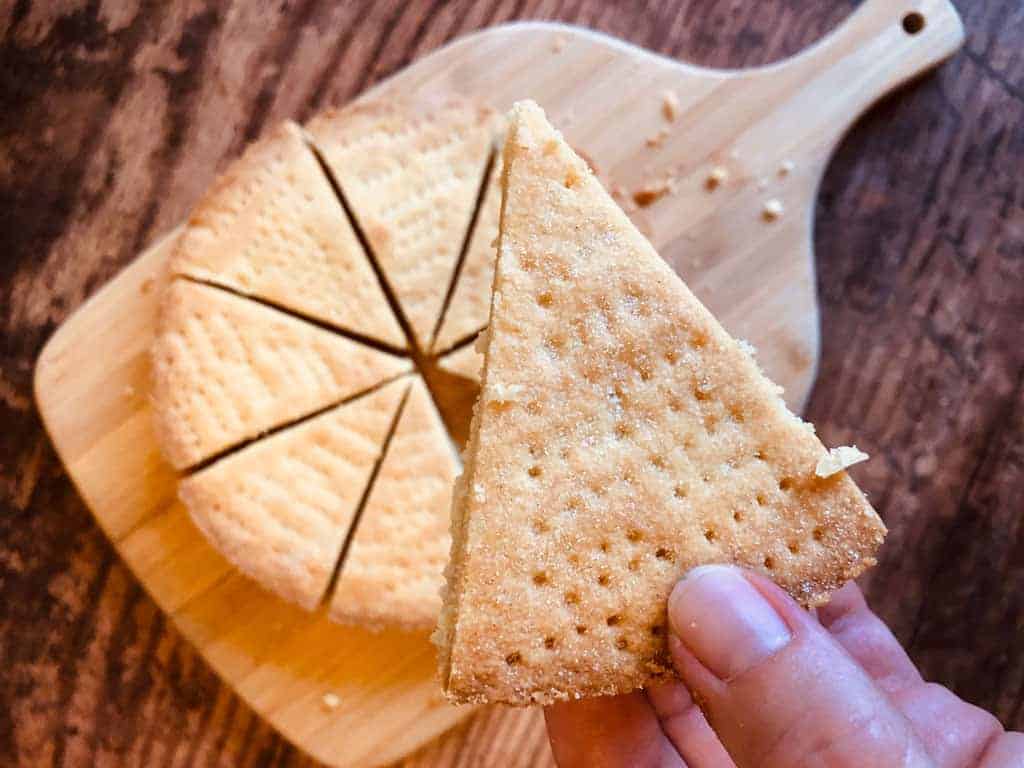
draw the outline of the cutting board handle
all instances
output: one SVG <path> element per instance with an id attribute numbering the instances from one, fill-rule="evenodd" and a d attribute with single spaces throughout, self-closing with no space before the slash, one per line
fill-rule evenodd
<path id="1" fill-rule="evenodd" d="M 806 84 L 809 109 L 802 112 L 801 119 L 817 120 L 822 130 L 834 133 L 827 145 L 830 151 L 852 122 L 872 104 L 908 80 L 939 64 L 957 51 L 964 42 L 964 26 L 950 0 L 867 0 L 831 34 L 801 54 L 776 66 Z"/>

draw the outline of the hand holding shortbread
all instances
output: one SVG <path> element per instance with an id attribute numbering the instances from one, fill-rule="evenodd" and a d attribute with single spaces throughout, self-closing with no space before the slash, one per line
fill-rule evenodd
<path id="1" fill-rule="evenodd" d="M 837 768 L 930 766 L 999 768 L 1024 762 L 1024 734 L 1005 732 L 994 716 L 957 698 L 946 688 L 925 682 L 887 627 L 870 611 L 856 585 L 847 584 L 815 618 L 763 577 L 726 566 L 707 566 L 693 570 L 675 587 L 668 605 L 670 653 L 682 683 L 672 682 L 629 694 L 553 705 L 546 713 L 552 747 L 559 766 L 664 766 L 712 768 L 826 765 Z"/>

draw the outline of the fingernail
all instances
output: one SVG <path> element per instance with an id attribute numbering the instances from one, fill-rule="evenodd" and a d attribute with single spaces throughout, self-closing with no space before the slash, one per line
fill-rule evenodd
<path id="1" fill-rule="evenodd" d="M 789 629 L 773 608 L 735 567 L 719 565 L 697 567 L 676 585 L 669 599 L 668 612 L 670 629 L 700 661 L 720 679 L 727 680 L 740 675 L 784 647 L 792 637 Z"/>

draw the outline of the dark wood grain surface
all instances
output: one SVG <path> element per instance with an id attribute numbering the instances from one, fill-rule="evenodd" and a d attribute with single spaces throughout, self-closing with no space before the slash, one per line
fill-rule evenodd
<path id="1" fill-rule="evenodd" d="M 264 128 L 285 117 L 305 118 L 323 106 L 345 102 L 362 89 L 461 33 L 512 18 L 562 19 L 593 27 L 667 54 L 707 65 L 750 66 L 794 53 L 836 25 L 856 3 L 773 0 L 679 0 L 604 3 L 593 0 L 393 1 L 180 2 L 9 0 L 0 3 L 0 765 L 188 765 L 299 766 L 309 762 L 270 730 L 224 687 L 175 631 L 116 557 L 62 470 L 31 402 L 32 367 L 41 345 L 64 318 L 156 236 L 179 220 L 226 162 Z M 1024 728 L 1024 99 L 1024 5 L 1018 0 L 957 0 L 968 29 L 966 49 L 950 63 L 881 103 L 856 126 L 839 149 L 822 187 L 815 233 L 823 314 L 823 360 L 808 412 L 827 444 L 855 441 L 875 457 L 855 473 L 892 529 L 879 564 L 866 583 L 873 606 L 887 619 L 927 676 L 994 712 L 1010 727 Z M 539 719 L 491 709 L 406 762 L 410 766 L 536 766 L 551 762 Z"/>

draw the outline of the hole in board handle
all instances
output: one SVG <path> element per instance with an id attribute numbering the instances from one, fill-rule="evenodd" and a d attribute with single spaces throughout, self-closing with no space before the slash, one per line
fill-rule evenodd
<path id="1" fill-rule="evenodd" d="M 915 11 L 907 13 L 902 17 L 902 24 L 903 30 L 909 35 L 915 35 L 921 32 L 925 26 L 925 17 L 920 13 Z"/>

